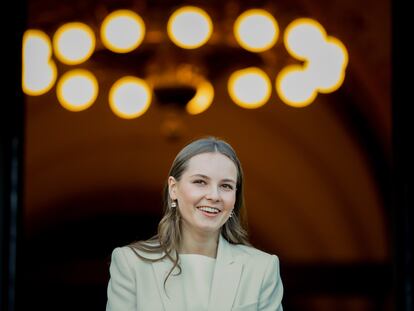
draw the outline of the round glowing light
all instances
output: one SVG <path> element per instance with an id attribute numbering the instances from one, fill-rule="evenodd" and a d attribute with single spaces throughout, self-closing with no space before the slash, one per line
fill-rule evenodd
<path id="1" fill-rule="evenodd" d="M 192 115 L 199 114 L 205 111 L 205 110 L 209 108 L 212 103 L 214 96 L 214 89 L 212 85 L 208 81 L 204 81 L 200 83 L 200 84 L 197 88 L 196 94 L 195 95 L 188 103 L 186 107 L 187 112 Z"/>
<path id="2" fill-rule="evenodd" d="M 30 95 L 41 95 L 50 90 L 56 81 L 57 73 L 56 65 L 51 59 L 52 49 L 50 39 L 45 33 L 39 30 L 26 30 L 23 36 L 22 49 L 22 89 L 25 94 Z"/>
<path id="3" fill-rule="evenodd" d="M 315 20 L 307 18 L 301 18 L 295 20 L 289 24 L 284 33 L 284 43 L 286 48 L 291 55 L 301 60 L 317 58 L 326 43 L 326 33 L 323 27 Z"/>
<path id="4" fill-rule="evenodd" d="M 233 73 L 230 78 L 228 84 L 228 89 L 230 96 L 235 103 L 241 107 L 250 109 L 257 108 L 265 104 L 271 96 L 271 83 L 269 77 L 261 69 L 254 67 L 239 70 Z"/>
<path id="5" fill-rule="evenodd" d="M 203 10 L 197 7 L 191 6 L 185 6 L 175 11 L 168 20 L 167 31 L 170 38 L 177 46 L 188 49 L 198 48 L 208 41 L 211 36 L 213 28 L 212 22 L 208 14 Z"/>
<path id="6" fill-rule="evenodd" d="M 138 117 L 146 112 L 150 105 L 152 97 L 150 88 L 144 80 L 131 76 L 127 76 L 116 81 L 109 91 L 109 101 L 112 111 L 121 118 L 130 119 Z"/>
<path id="7" fill-rule="evenodd" d="M 145 34 L 145 24 L 142 18 L 134 12 L 130 10 L 117 10 L 107 16 L 102 23 L 100 32 L 103 45 L 110 50 L 117 53 L 127 53 L 137 48 L 143 41 Z"/>
<path id="8" fill-rule="evenodd" d="M 89 71 L 81 69 L 76 69 L 68 72 L 63 75 L 58 82 L 56 91 L 57 93 L 57 97 L 62 106 L 71 111 L 81 111 L 86 109 L 93 104 L 97 97 L 98 91 L 98 82 L 94 75 Z"/>
<path id="9" fill-rule="evenodd" d="M 288 105 L 294 107 L 305 107 L 313 102 L 317 95 L 317 91 L 313 82 L 312 81 L 312 77 L 299 66 L 297 65 L 292 65 L 283 69 L 278 75 L 276 81 L 276 89 L 281 100 Z"/>
<path id="10" fill-rule="evenodd" d="M 279 27 L 276 21 L 272 15 L 266 11 L 261 9 L 251 9 L 241 14 L 237 19 L 234 25 L 234 34 L 237 41 L 244 49 L 254 52 L 262 52 L 271 48 L 277 41 L 279 34 Z"/>
<path id="11" fill-rule="evenodd" d="M 95 37 L 94 33 L 90 27 L 83 23 L 77 22 L 64 24 L 56 31 L 53 37 L 53 46 L 56 57 L 63 63 L 70 65 L 76 65 L 85 62 L 92 54 L 95 48 Z"/>
<path id="12" fill-rule="evenodd" d="M 312 77 L 313 80 L 317 86 L 319 92 L 324 93 L 329 93 L 338 89 L 343 82 L 345 75 L 345 71 L 348 61 L 348 55 L 345 47 L 340 41 L 332 37 L 322 50 L 318 57 L 313 59 L 307 64 L 306 69 Z"/>

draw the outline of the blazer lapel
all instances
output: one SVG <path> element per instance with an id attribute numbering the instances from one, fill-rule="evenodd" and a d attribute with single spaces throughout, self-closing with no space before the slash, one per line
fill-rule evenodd
<path id="1" fill-rule="evenodd" d="M 165 311 L 170 311 L 177 310 L 177 305 L 178 301 L 174 301 L 171 299 L 172 295 L 172 291 L 175 289 L 171 285 L 172 280 L 173 276 L 172 275 L 177 273 L 180 271 L 177 267 L 173 270 L 168 279 L 166 283 L 166 292 L 164 289 L 164 281 L 170 270 L 172 266 L 172 262 L 168 258 L 164 258 L 163 260 L 152 263 L 158 289 L 161 299 Z"/>
<path id="2" fill-rule="evenodd" d="M 235 297 L 242 272 L 243 264 L 237 261 L 233 253 L 231 244 L 220 235 L 219 240 L 216 260 L 210 293 L 210 297 L 208 311 L 224 311 L 231 310 Z M 169 278 L 166 283 L 167 294 L 164 289 L 164 281 L 172 265 L 171 261 L 167 258 L 162 259 L 164 260 L 153 262 L 152 264 L 160 297 L 165 311 L 185 310 L 186 308 L 182 304 L 181 297 L 173 297 L 181 301 L 170 300 L 174 292 L 175 287 L 181 285 L 174 283 L 172 275 Z M 179 269 L 176 267 L 171 274 L 174 274 L 178 273 Z"/>
<path id="3" fill-rule="evenodd" d="M 220 234 L 216 260 L 210 296 L 209 311 L 214 311 L 221 310 L 219 311 L 231 310 L 240 279 L 243 265 L 235 260 L 231 247 L 231 243 L 227 242 Z"/>

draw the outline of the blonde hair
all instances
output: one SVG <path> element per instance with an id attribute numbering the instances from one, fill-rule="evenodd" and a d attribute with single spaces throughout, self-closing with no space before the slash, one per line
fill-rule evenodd
<path id="1" fill-rule="evenodd" d="M 213 152 L 218 152 L 228 157 L 236 166 L 237 170 L 236 199 L 233 214 L 221 228 L 221 234 L 229 243 L 236 244 L 250 245 L 248 238 L 246 212 L 245 212 L 243 192 L 243 171 L 239 160 L 233 148 L 226 141 L 213 137 L 206 137 L 194 141 L 185 146 L 177 155 L 173 162 L 168 175 L 174 177 L 178 182 L 188 166 L 188 163 L 191 158 L 199 154 Z M 178 251 L 181 240 L 181 229 L 179 208 L 171 208 L 171 200 L 168 189 L 168 183 L 166 181 L 163 192 L 164 214 L 158 226 L 158 231 L 156 235 L 145 241 L 138 241 L 128 245 L 140 259 L 149 262 L 153 262 L 161 260 L 166 257 L 174 264 L 164 281 L 164 290 L 167 279 L 177 265 L 180 273 L 182 269 L 178 263 L 179 258 Z M 150 254 L 160 254 L 159 258 L 148 258 L 137 252 L 138 251 Z"/>

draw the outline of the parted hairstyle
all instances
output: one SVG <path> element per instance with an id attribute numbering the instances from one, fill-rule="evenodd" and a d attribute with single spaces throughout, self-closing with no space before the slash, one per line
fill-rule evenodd
<path id="1" fill-rule="evenodd" d="M 204 153 L 219 153 L 228 157 L 237 167 L 236 198 L 232 215 L 221 228 L 221 234 L 229 243 L 236 244 L 250 245 L 248 238 L 246 213 L 244 205 L 243 188 L 243 171 L 239 160 L 233 148 L 225 141 L 215 137 L 207 137 L 192 141 L 187 145 L 178 153 L 173 162 L 168 175 L 174 177 L 178 182 L 182 175 L 187 168 L 190 159 L 195 156 Z M 168 178 L 163 191 L 163 196 L 164 214 L 158 226 L 158 231 L 156 235 L 147 240 L 134 242 L 128 245 L 138 257 L 147 262 L 153 262 L 161 260 L 166 257 L 172 261 L 173 265 L 164 282 L 164 290 L 167 279 L 177 265 L 181 274 L 181 266 L 178 264 L 179 258 L 178 252 L 181 241 L 181 216 L 178 207 L 171 207 L 172 200 L 169 195 Z M 147 258 L 141 253 L 155 254 L 159 254 L 160 258 Z"/>

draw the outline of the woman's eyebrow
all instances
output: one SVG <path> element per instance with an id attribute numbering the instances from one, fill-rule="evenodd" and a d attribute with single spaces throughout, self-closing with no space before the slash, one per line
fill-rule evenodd
<path id="1" fill-rule="evenodd" d="M 209 180 L 210 178 L 208 176 L 201 174 L 196 174 L 189 176 L 192 177 L 201 177 Z M 226 182 L 231 182 L 235 184 L 236 184 L 236 180 L 235 182 L 234 180 L 229 178 L 225 178 L 225 179 L 220 180 Z"/>

